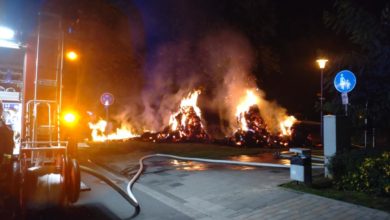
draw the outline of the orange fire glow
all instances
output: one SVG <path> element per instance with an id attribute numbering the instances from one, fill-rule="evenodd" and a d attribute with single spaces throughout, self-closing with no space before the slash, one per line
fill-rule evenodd
<path id="1" fill-rule="evenodd" d="M 89 127 L 92 131 L 91 135 L 92 137 L 92 141 L 97 142 L 103 142 L 111 140 L 125 140 L 131 138 L 137 137 L 140 135 L 134 134 L 131 130 L 131 126 L 126 125 L 122 123 L 121 127 L 116 129 L 116 131 L 108 134 L 107 135 L 105 134 L 107 126 L 107 122 L 101 119 L 96 123 L 89 122 Z"/>
<path id="2" fill-rule="evenodd" d="M 263 107 L 262 103 L 268 102 L 262 99 L 256 92 L 255 90 L 246 90 L 246 96 L 242 99 L 241 103 L 237 107 L 235 115 L 239 124 L 239 128 L 244 131 L 251 129 L 248 123 L 247 119 L 245 115 L 249 113 L 251 107 L 255 106 L 259 107 Z M 284 113 L 276 114 L 277 117 L 274 123 L 278 123 L 277 127 L 280 134 L 280 136 L 291 136 L 292 131 L 291 130 L 292 127 L 297 120 L 294 116 L 289 116 Z M 251 121 L 256 126 L 260 126 L 259 121 Z M 261 109 L 259 109 L 261 114 Z"/>
<path id="3" fill-rule="evenodd" d="M 236 116 L 239 121 L 241 129 L 245 131 L 249 130 L 248 129 L 248 126 L 246 120 L 244 116 L 245 113 L 248 112 L 251 106 L 258 105 L 260 101 L 260 98 L 251 90 L 247 90 L 246 93 L 246 95 L 242 102 L 237 106 L 236 112 Z"/>
<path id="4" fill-rule="evenodd" d="M 280 134 L 283 136 L 291 136 L 292 132 L 291 128 L 297 120 L 294 116 L 288 116 L 281 122 L 280 123 L 280 128 L 282 133 Z"/>

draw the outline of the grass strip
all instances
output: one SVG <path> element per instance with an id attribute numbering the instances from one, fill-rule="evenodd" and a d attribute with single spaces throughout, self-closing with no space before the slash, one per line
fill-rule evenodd
<path id="1" fill-rule="evenodd" d="M 306 185 L 302 183 L 297 184 L 297 182 L 295 181 L 290 182 L 280 185 L 282 187 L 294 190 L 312 194 L 351 203 L 389 212 L 390 212 L 390 197 L 378 196 L 361 192 L 357 192 L 338 190 L 332 185 L 331 180 L 327 179 L 323 177 L 314 177 L 313 182 L 311 186 Z"/>

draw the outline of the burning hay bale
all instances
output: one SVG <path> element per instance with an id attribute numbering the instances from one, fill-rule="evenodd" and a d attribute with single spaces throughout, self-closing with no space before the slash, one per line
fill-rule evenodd
<path id="1" fill-rule="evenodd" d="M 269 145 L 271 141 L 270 139 L 271 135 L 267 130 L 267 127 L 264 121 L 260 115 L 259 108 L 255 105 L 250 107 L 248 111 L 240 115 L 239 122 L 245 120 L 246 125 L 245 129 L 240 127 L 234 134 L 232 138 L 233 142 L 237 145 L 254 146 L 259 146 Z"/>
<path id="2" fill-rule="evenodd" d="M 197 104 L 197 100 L 200 93 L 199 89 L 191 93 L 185 98 L 181 101 L 179 110 L 175 113 L 170 116 L 169 125 L 163 131 L 155 133 L 147 132 L 142 135 L 141 139 L 146 141 L 161 142 L 184 142 L 188 141 L 193 142 L 205 141 L 209 140 L 209 136 L 206 131 L 203 125 L 201 117 L 201 112 Z"/>
<path id="3" fill-rule="evenodd" d="M 239 122 L 245 120 L 246 125 L 246 129 L 240 128 L 235 132 L 231 140 L 235 145 L 253 147 L 260 146 L 264 146 L 268 147 L 273 146 L 287 146 L 289 142 L 289 138 L 280 134 L 278 135 L 274 135 L 269 132 L 267 126 L 264 121 L 260 114 L 260 110 L 259 110 L 258 106 L 254 105 L 249 108 L 249 110 L 240 115 Z"/>
<path id="4" fill-rule="evenodd" d="M 208 139 L 208 136 L 205 130 L 201 121 L 200 114 L 200 110 L 198 115 L 193 106 L 182 106 L 179 112 L 171 116 L 172 126 L 168 127 L 169 132 L 177 133 L 180 139 L 191 141 L 204 140 Z"/>
<path id="5" fill-rule="evenodd" d="M 241 146 L 247 146 L 252 147 L 259 146 L 266 147 L 277 146 L 279 147 L 288 146 L 291 138 L 291 128 L 296 120 L 293 116 L 283 116 L 278 120 L 279 122 L 278 132 L 271 132 L 270 129 L 261 115 L 261 110 L 259 107 L 260 97 L 255 94 L 256 93 L 248 89 L 246 96 L 241 103 L 237 108 L 236 115 L 237 120 L 238 128 L 234 133 L 233 137 L 230 138 L 230 141 L 236 145 Z"/>

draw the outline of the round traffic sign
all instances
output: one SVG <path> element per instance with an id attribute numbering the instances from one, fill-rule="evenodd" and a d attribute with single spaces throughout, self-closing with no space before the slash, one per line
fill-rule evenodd
<path id="1" fill-rule="evenodd" d="M 114 96 L 110 93 L 106 92 L 102 94 L 100 98 L 100 102 L 105 106 L 108 106 L 113 104 L 114 102 Z"/>
<path id="2" fill-rule="evenodd" d="M 354 74 L 351 71 L 347 70 L 343 70 L 338 73 L 337 74 L 334 80 L 334 85 L 336 89 L 337 90 L 342 93 L 347 93 L 353 90 L 356 84 L 356 78 Z"/>

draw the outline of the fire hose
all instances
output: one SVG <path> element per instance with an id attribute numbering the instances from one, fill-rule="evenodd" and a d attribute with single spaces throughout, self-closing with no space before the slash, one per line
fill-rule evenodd
<path id="1" fill-rule="evenodd" d="M 139 160 L 139 168 L 137 172 L 132 178 L 129 182 L 127 186 L 127 191 L 128 197 L 132 199 L 134 201 L 130 204 L 136 204 L 136 213 L 131 217 L 134 217 L 139 214 L 140 210 L 140 206 L 139 203 L 135 197 L 132 190 L 135 183 L 139 178 L 142 174 L 144 170 L 144 161 L 151 158 L 155 157 L 159 157 L 186 161 L 191 161 L 208 163 L 212 163 L 228 165 L 250 166 L 259 167 L 285 168 L 290 168 L 290 165 L 278 164 L 269 163 L 251 162 L 244 162 L 228 160 L 220 160 L 210 159 L 198 158 L 184 157 L 172 155 L 164 154 L 153 154 L 151 155 L 147 155 L 143 157 Z M 313 168 L 323 168 L 323 166 L 313 166 Z"/>
<path id="2" fill-rule="evenodd" d="M 151 155 L 147 155 L 139 159 L 139 168 L 137 172 L 131 179 L 127 185 L 127 193 L 119 186 L 112 181 L 108 178 L 91 168 L 84 166 L 80 165 L 80 169 L 83 171 L 93 175 L 105 182 L 116 191 L 130 204 L 135 208 L 135 211 L 131 217 L 129 217 L 130 219 L 136 217 L 140 212 L 140 205 L 133 192 L 133 187 L 136 182 L 142 174 L 144 170 L 144 161 L 151 158 L 156 157 L 172 159 L 187 161 L 191 161 L 207 163 L 211 163 L 227 165 L 249 166 L 258 167 L 286 168 L 290 168 L 290 165 L 268 163 L 252 162 L 241 162 L 239 161 L 225 160 L 207 159 L 201 158 L 183 157 L 174 155 L 162 154 L 153 154 Z M 313 168 L 322 168 L 322 166 L 313 166 Z"/>
<path id="3" fill-rule="evenodd" d="M 121 187 L 116 184 L 108 178 L 96 171 L 95 170 L 85 166 L 80 165 L 80 169 L 83 171 L 88 173 L 100 179 L 105 182 L 116 191 L 128 202 L 135 208 L 135 212 L 134 213 L 130 218 L 133 218 L 138 215 L 140 211 L 140 207 L 138 202 L 135 198 L 131 192 L 131 194 L 127 194 Z"/>

